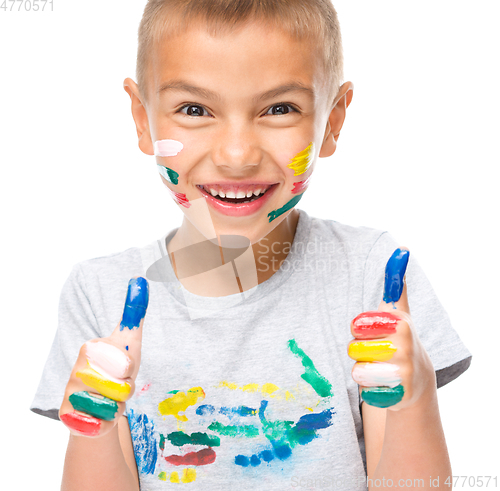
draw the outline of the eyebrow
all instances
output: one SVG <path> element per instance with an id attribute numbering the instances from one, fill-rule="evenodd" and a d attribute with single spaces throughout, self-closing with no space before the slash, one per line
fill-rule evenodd
<path id="1" fill-rule="evenodd" d="M 221 99 L 220 95 L 212 91 L 189 83 L 182 80 L 171 80 L 161 85 L 157 92 L 160 93 L 167 90 L 184 91 L 205 98 L 209 100 L 220 101 Z M 276 87 L 254 97 L 252 102 L 257 102 L 268 99 L 274 98 L 290 92 L 303 92 L 313 98 L 314 98 L 314 92 L 312 88 L 299 82 L 293 82 Z"/>

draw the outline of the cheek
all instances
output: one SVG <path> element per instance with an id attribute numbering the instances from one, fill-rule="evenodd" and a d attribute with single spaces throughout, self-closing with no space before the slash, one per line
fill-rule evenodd
<path id="1" fill-rule="evenodd" d="M 158 169 L 159 172 L 164 179 L 174 185 L 178 185 L 179 173 L 171 167 L 175 167 L 175 159 L 172 161 L 169 157 L 175 157 L 183 150 L 184 146 L 181 142 L 171 139 L 165 139 L 163 140 L 158 140 L 154 142 L 154 152 L 156 157 Z"/>

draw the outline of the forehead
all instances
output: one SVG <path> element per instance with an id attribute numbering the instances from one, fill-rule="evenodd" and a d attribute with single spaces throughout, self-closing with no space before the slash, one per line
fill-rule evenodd
<path id="1" fill-rule="evenodd" d="M 313 90 L 312 97 L 316 97 L 324 82 L 324 74 L 316 43 L 310 40 L 296 39 L 284 31 L 262 22 L 252 22 L 229 32 L 213 35 L 200 24 L 191 25 L 187 30 L 173 36 L 165 36 L 156 46 L 152 53 L 149 77 L 149 90 L 160 96 L 171 81 L 185 81 L 189 84 L 203 87 L 222 96 L 254 97 L 267 89 L 277 86 L 289 85 L 302 86 Z"/>

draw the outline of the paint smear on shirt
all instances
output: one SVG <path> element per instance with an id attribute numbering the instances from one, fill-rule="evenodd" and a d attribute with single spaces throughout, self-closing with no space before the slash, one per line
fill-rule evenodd
<path id="1" fill-rule="evenodd" d="M 132 437 L 136 462 L 139 472 L 145 474 L 154 474 L 157 460 L 157 441 L 155 435 L 155 430 L 153 422 L 149 420 L 146 414 L 136 414 L 132 409 L 128 409 L 128 420 Z"/>
<path id="2" fill-rule="evenodd" d="M 211 464 L 215 461 L 216 457 L 215 451 L 211 447 L 204 449 L 197 452 L 191 452 L 184 455 L 175 455 L 165 456 L 164 459 L 169 463 L 176 466 L 183 465 L 194 465 L 198 466 Z"/>
<path id="3" fill-rule="evenodd" d="M 205 393 L 201 387 L 196 387 L 189 389 L 186 393 L 178 391 L 170 397 L 159 403 L 158 408 L 161 415 L 172 415 L 179 421 L 188 421 L 188 418 L 184 415 L 178 414 L 186 411 L 188 407 L 192 406 L 198 403 L 199 400 L 203 400 L 205 397 Z"/>
<path id="4" fill-rule="evenodd" d="M 317 371 L 311 359 L 307 356 L 303 350 L 299 348 L 295 339 L 288 340 L 288 345 L 293 354 L 300 359 L 305 369 L 305 373 L 300 376 L 316 391 L 319 396 L 324 397 L 333 396 L 331 383 Z"/>

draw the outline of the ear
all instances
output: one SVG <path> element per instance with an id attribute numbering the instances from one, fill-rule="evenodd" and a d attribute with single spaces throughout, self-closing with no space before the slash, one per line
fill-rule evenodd
<path id="1" fill-rule="evenodd" d="M 154 149 L 150 131 L 148 118 L 145 105 L 142 101 L 142 97 L 136 83 L 132 79 L 128 78 L 124 80 L 124 89 L 129 95 L 131 99 L 132 107 L 131 105 L 132 114 L 136 127 L 139 147 L 142 152 L 148 155 L 154 155 Z"/>
<path id="2" fill-rule="evenodd" d="M 329 157 L 335 152 L 337 145 L 337 141 L 346 116 L 346 110 L 352 100 L 354 87 L 352 82 L 345 82 L 340 88 L 334 101 L 332 109 L 328 118 L 323 142 L 319 153 L 319 157 Z"/>

